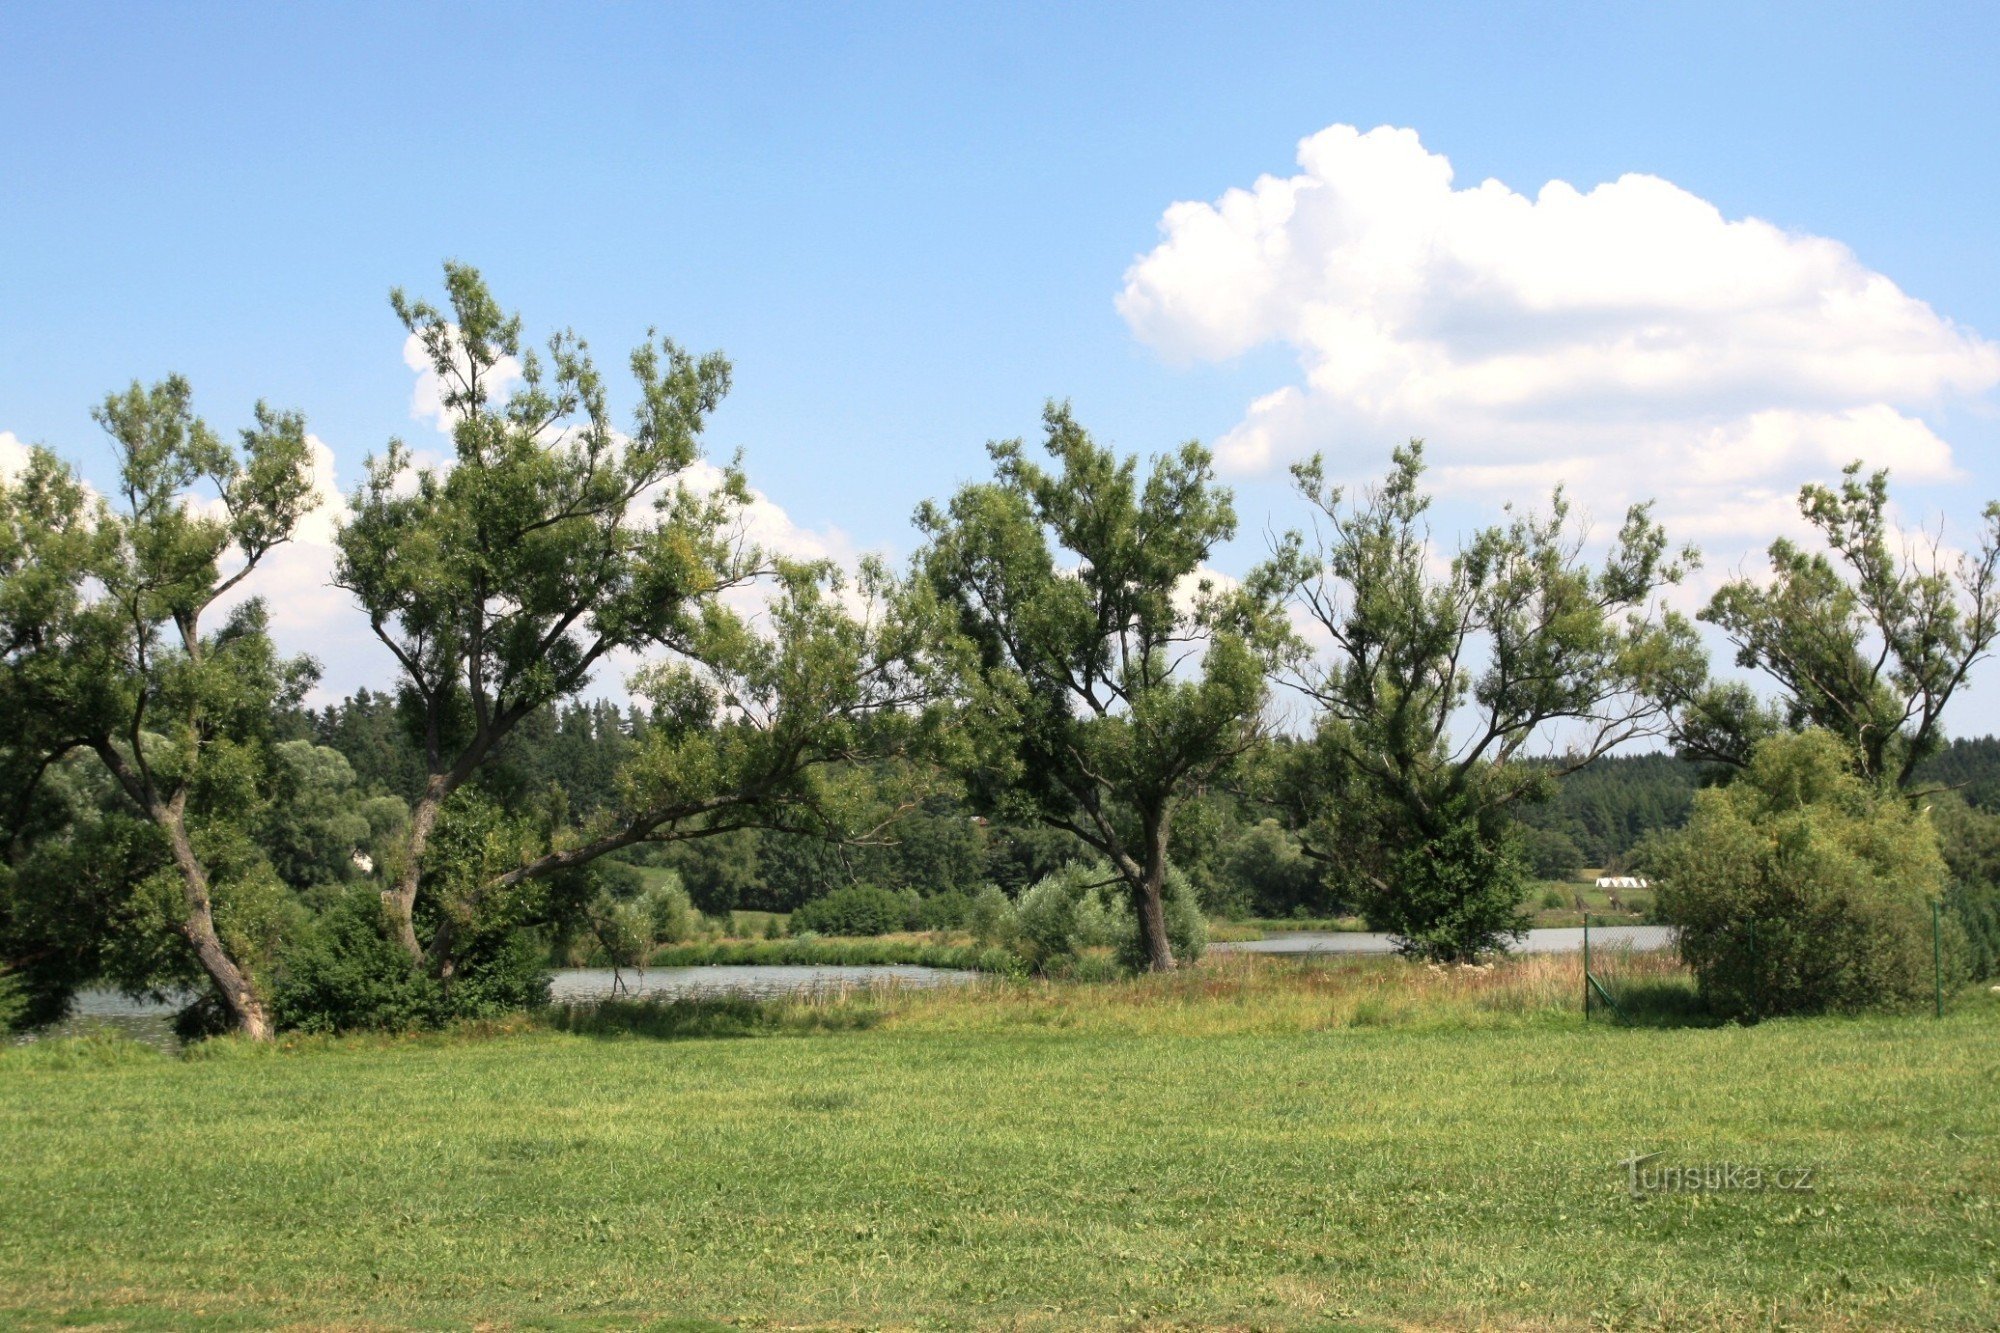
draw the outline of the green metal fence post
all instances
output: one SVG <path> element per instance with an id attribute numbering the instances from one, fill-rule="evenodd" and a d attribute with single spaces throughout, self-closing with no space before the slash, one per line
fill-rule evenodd
<path id="1" fill-rule="evenodd" d="M 1942 1018 L 1941 934 L 1941 903 L 1934 899 L 1932 903 L 1933 929 L 1934 983 L 1935 1017 Z"/>
<path id="2" fill-rule="evenodd" d="M 1583 914 L 1582 968 L 1583 1006 L 1584 1022 L 1588 1023 L 1590 1014 L 1591 986 L 1589 926 L 1589 912 Z"/>
<path id="3" fill-rule="evenodd" d="M 1751 1010 L 1753 1019 L 1760 1017 L 1761 1003 L 1761 971 L 1756 943 L 1755 921 L 1753 917 L 1748 924 L 1748 944 L 1750 959 L 1751 983 Z"/>

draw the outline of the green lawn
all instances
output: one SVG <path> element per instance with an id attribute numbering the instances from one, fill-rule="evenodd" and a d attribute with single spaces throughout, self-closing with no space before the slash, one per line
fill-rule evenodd
<path id="1" fill-rule="evenodd" d="M 1570 1012 L 1512 1013 L 1489 978 L 1451 982 L 1494 1023 L 1396 1026 L 1394 1012 L 1344 1003 L 1342 987 L 1396 985 L 1400 963 L 1311 967 L 1237 962 L 1216 973 L 1085 993 L 1040 985 L 826 1007 L 771 1036 L 676 1041 L 531 1029 L 449 1038 L 324 1042 L 260 1053 L 225 1043 L 180 1060 L 109 1044 L 52 1046 L 0 1054 L 0 1319 L 29 1327 L 689 1327 L 705 1320 L 777 1325 L 1115 1327 L 1993 1327 L 2000 1307 L 2000 1004 L 1983 995 L 1947 1019 L 1802 1020 L 1753 1028 L 1583 1029 Z M 1817 1167 L 1816 1191 L 1628 1198 L 1617 1159 L 1658 1149 L 1675 1161 Z"/>

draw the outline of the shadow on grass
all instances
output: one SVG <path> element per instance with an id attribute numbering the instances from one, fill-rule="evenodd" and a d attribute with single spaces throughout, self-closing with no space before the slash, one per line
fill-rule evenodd
<path id="1" fill-rule="evenodd" d="M 736 996 L 606 999 L 555 1006 L 542 1012 L 541 1021 L 552 1030 L 593 1037 L 681 1040 L 767 1036 L 795 1033 L 854 1031 L 873 1027 L 881 1018 L 880 1012 L 859 1007 L 804 1004 Z"/>
<path id="2" fill-rule="evenodd" d="M 1641 1028 L 1711 1028 L 1725 1025 L 1727 1020 L 1711 1011 L 1694 986 L 1680 979 L 1645 979 L 1612 984 L 1611 992 L 1618 1005 L 1617 1013 L 1605 1012 L 1593 1004 L 1593 1021 L 1601 1015 L 1606 1021 Z"/>

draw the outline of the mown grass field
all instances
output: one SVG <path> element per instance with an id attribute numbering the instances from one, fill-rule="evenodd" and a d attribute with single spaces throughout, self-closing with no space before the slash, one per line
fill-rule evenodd
<path id="1" fill-rule="evenodd" d="M 0 1322 L 26 1327 L 591 1328 L 742 1326 L 1401 1328 L 1993 1327 L 2000 1307 L 2000 1002 L 1981 994 L 1948 1017 L 1774 1022 L 1755 1028 L 1581 1026 L 1574 959 L 1534 959 L 1471 973 L 1369 959 L 1310 964 L 1235 958 L 1185 976 L 1092 987 L 992 982 L 969 994 L 872 994 L 771 1007 L 575 1014 L 568 1032 L 537 1023 L 438 1037 L 304 1042 L 271 1051 L 214 1043 L 181 1060 L 118 1043 L 55 1044 L 0 1054 Z M 1628 1197 L 1619 1159 L 1657 1149 L 1674 1161 L 1817 1167 L 1814 1191 Z M 1674 984 L 1664 964 L 1635 963 L 1630 994 Z"/>

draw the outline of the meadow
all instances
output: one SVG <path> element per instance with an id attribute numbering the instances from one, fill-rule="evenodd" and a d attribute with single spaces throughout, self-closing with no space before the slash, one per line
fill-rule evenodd
<path id="1" fill-rule="evenodd" d="M 1530 957 L 1479 969 L 1429 968 L 1395 959 L 1218 958 L 1188 973 L 1101 984 L 990 980 L 953 992 L 843 991 L 777 1003 L 611 1004 L 431 1036 L 204 1043 L 179 1058 L 111 1039 L 52 1043 L 0 1052 L 0 1321 L 27 1328 L 1231 1327 L 1236 1328 L 1991 1328 L 2000 1290 L 2000 997 L 1969 992 L 1943 1021 L 1914 1016 L 1706 1026 L 1673 962 L 1643 955 L 1606 959 L 1639 1026 L 1581 1020 L 1575 958 Z M 1812 1189 L 1630 1195 L 1622 1159 L 1653 1151 L 1666 1162 L 1813 1168 Z"/>

